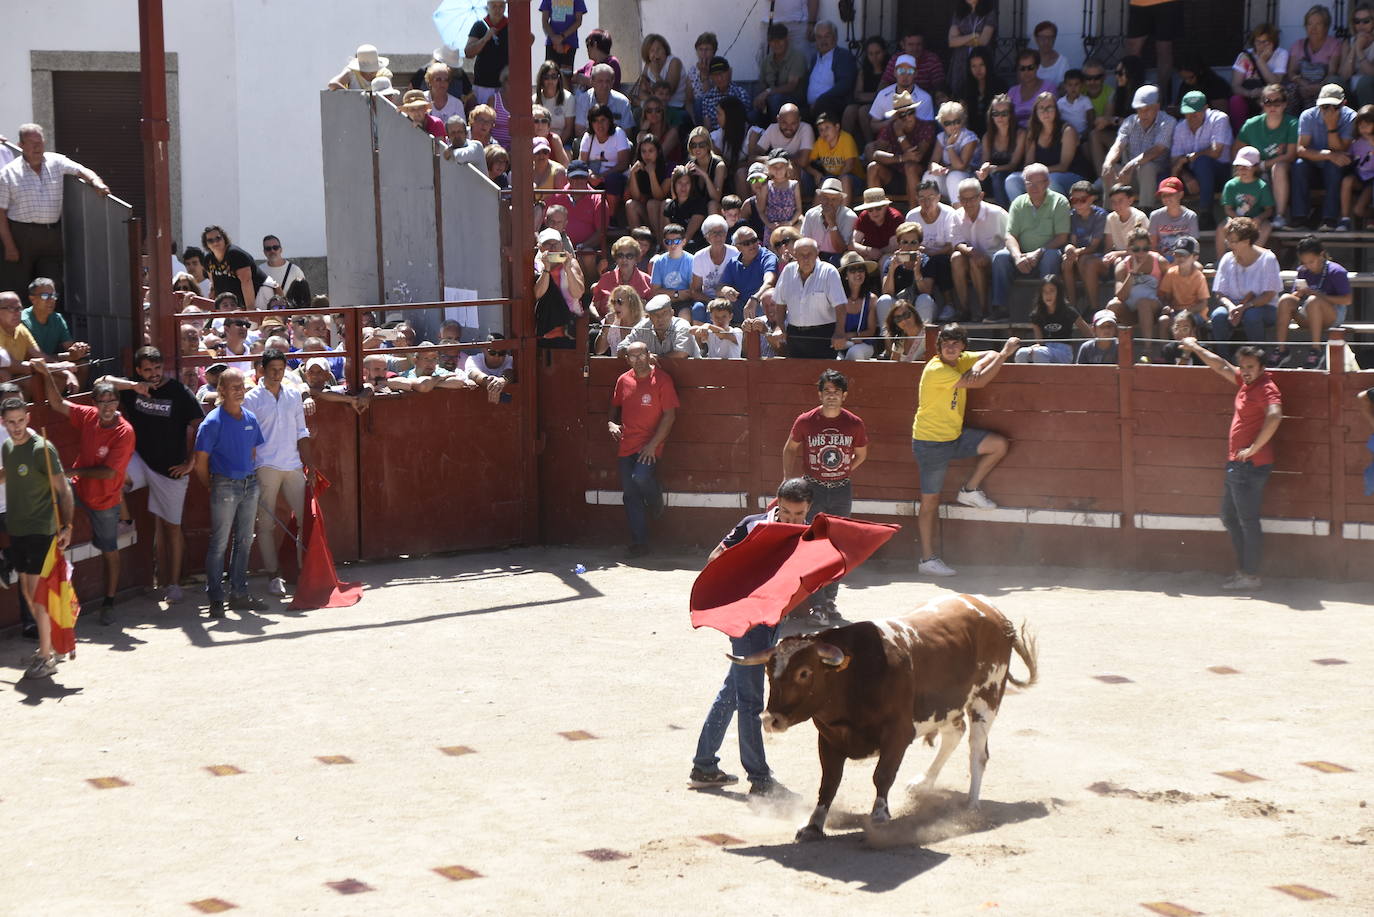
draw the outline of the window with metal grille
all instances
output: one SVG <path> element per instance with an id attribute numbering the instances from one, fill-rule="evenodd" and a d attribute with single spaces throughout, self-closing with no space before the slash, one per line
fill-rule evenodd
<path id="1" fill-rule="evenodd" d="M 141 131 L 141 98 L 138 72 L 75 71 L 54 71 L 53 76 L 54 143 L 48 148 L 67 155 L 95 171 L 118 196 L 132 205 L 136 216 L 143 217 L 145 201 Z"/>

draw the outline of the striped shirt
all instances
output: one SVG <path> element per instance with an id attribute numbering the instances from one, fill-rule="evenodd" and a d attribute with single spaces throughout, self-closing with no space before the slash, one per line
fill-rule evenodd
<path id="1" fill-rule="evenodd" d="M 81 166 L 63 154 L 46 152 L 41 168 L 36 172 L 20 157 L 0 169 L 0 209 L 7 210 L 9 219 L 15 222 L 46 224 L 57 223 L 61 218 L 63 202 L 63 176 L 80 174 Z"/>

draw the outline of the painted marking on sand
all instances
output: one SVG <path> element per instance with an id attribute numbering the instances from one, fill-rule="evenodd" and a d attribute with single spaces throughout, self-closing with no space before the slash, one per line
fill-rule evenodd
<path id="1" fill-rule="evenodd" d="M 609 848 L 597 848 L 593 849 L 581 851 L 582 855 L 596 862 L 609 862 L 629 858 L 629 854 Z"/>
<path id="2" fill-rule="evenodd" d="M 1132 683 L 1132 679 L 1120 675 L 1110 674 L 1095 675 L 1093 678 L 1106 684 L 1119 684 Z"/>
<path id="3" fill-rule="evenodd" d="M 569 741 L 581 741 L 598 739 L 598 737 L 584 730 L 575 730 L 557 733 Z"/>
<path id="4" fill-rule="evenodd" d="M 237 905 L 220 898 L 207 898 L 194 901 L 188 903 L 191 907 L 202 913 L 211 914 L 224 912 L 232 909 L 236 909 Z"/>
<path id="5" fill-rule="evenodd" d="M 352 878 L 342 880 L 329 882 L 324 883 L 326 886 L 343 895 L 350 895 L 373 891 L 374 889 L 363 881 Z"/>
<path id="6" fill-rule="evenodd" d="M 222 764 L 220 765 L 213 765 L 205 767 L 208 772 L 217 777 L 236 775 L 244 773 L 243 770 L 233 765 Z"/>
<path id="7" fill-rule="evenodd" d="M 1329 774 L 1353 772 L 1353 769 L 1332 762 L 1322 761 L 1305 761 L 1299 763 L 1307 767 Z"/>
<path id="8" fill-rule="evenodd" d="M 1232 770 L 1230 771 L 1214 772 L 1218 775 L 1240 783 L 1249 783 L 1263 780 L 1266 778 L 1251 774 L 1244 770 Z"/>
<path id="9" fill-rule="evenodd" d="M 1214 666 L 1210 666 L 1206 669 L 1212 673 L 1221 675 L 1240 674 L 1240 671 L 1230 666 L 1224 665 L 1216 665 Z"/>
<path id="10" fill-rule="evenodd" d="M 1289 884 L 1271 887 L 1276 890 L 1301 900 L 1317 900 L 1327 898 L 1336 898 L 1333 894 L 1301 884 Z"/>
<path id="11" fill-rule="evenodd" d="M 354 764 L 353 760 L 349 757 L 344 755 L 326 755 L 324 756 L 317 756 L 317 760 L 326 765 L 339 765 Z"/>
<path id="12" fill-rule="evenodd" d="M 107 777 L 88 778 L 87 782 L 97 789 L 106 789 L 124 787 L 132 784 L 119 777 L 111 776 Z"/>
<path id="13" fill-rule="evenodd" d="M 1141 904 L 1141 906 L 1165 917 L 1191 917 L 1202 913 L 1172 902 L 1150 902 Z"/>
<path id="14" fill-rule="evenodd" d="M 455 881 L 469 880 L 482 877 L 482 874 L 476 871 L 460 865 L 450 865 L 452 866 L 437 867 L 432 870 L 445 878 Z"/>
<path id="15" fill-rule="evenodd" d="M 467 746 L 460 745 L 440 747 L 438 748 L 444 754 L 450 756 L 461 756 L 475 753 L 475 750 Z"/>

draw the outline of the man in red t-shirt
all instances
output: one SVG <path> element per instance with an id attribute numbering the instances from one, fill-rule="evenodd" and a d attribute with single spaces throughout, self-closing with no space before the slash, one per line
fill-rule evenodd
<path id="1" fill-rule="evenodd" d="M 618 378 L 613 392 L 608 427 L 610 435 L 619 442 L 618 461 L 624 504 L 632 539 L 627 553 L 631 558 L 649 554 L 648 523 L 650 517 L 657 518 L 664 512 L 663 496 L 655 471 L 665 441 L 671 429 L 679 403 L 672 379 L 667 373 L 652 363 L 647 345 L 642 342 L 633 342 L 625 350 L 625 357 L 631 368 Z"/>
<path id="2" fill-rule="evenodd" d="M 799 415 L 794 422 L 783 452 L 783 480 L 799 475 L 812 485 L 813 499 L 806 520 L 809 524 L 820 511 L 837 516 L 848 516 L 852 510 L 852 474 L 867 458 L 868 442 L 864 420 L 842 407 L 848 395 L 848 378 L 837 370 L 827 369 L 820 374 L 818 384 L 820 406 Z M 821 588 L 812 598 L 809 613 L 817 624 L 827 627 L 838 614 L 835 601 L 839 583 L 831 583 Z"/>
<path id="3" fill-rule="evenodd" d="M 68 417 L 71 423 L 81 434 L 78 457 L 65 472 L 71 477 L 77 504 L 85 509 L 91 520 L 92 542 L 101 553 L 105 579 L 105 588 L 99 621 L 103 626 L 113 623 L 113 609 L 120 571 L 118 535 L 119 510 L 127 468 L 134 451 L 135 435 L 133 428 L 119 413 L 119 394 L 112 384 L 102 380 L 93 385 L 95 408 L 62 399 L 46 366 L 36 362 L 33 368 L 45 377 L 49 405 L 55 411 Z"/>
<path id="4" fill-rule="evenodd" d="M 1237 557 L 1238 572 L 1221 586 L 1229 591 L 1254 591 L 1262 585 L 1259 570 L 1262 553 L 1261 510 L 1264 487 L 1272 471 L 1274 459 L 1272 439 L 1282 420 L 1282 398 L 1278 387 L 1264 368 L 1263 351 L 1253 346 L 1241 346 L 1236 351 L 1237 366 L 1206 349 L 1191 336 L 1181 341 L 1181 347 L 1197 356 L 1216 372 L 1238 386 L 1228 441 L 1228 457 L 1221 514 L 1223 522 L 1231 537 Z"/>

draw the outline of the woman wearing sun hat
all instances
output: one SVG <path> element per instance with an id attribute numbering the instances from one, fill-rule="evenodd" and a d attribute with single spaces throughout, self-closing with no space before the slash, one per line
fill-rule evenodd
<path id="1" fill-rule="evenodd" d="M 326 88 L 332 91 L 339 90 L 364 91 L 370 89 L 372 81 L 379 77 L 391 78 L 393 74 L 388 68 L 389 58 L 379 56 L 377 48 L 370 44 L 364 44 L 359 46 L 341 73 L 332 79 Z"/>

